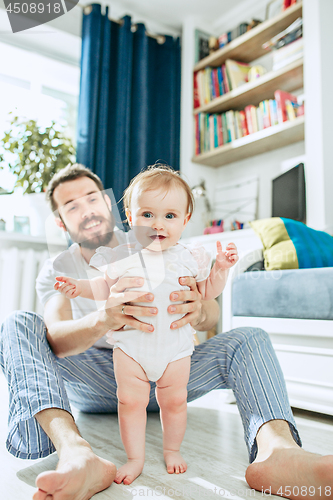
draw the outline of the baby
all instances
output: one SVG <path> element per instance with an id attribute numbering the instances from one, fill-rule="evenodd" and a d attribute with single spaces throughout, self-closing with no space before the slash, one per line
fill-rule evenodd
<path id="1" fill-rule="evenodd" d="M 170 304 L 169 295 L 181 287 L 178 280 L 181 276 L 194 276 L 203 299 L 210 300 L 218 296 L 225 287 L 229 269 L 238 261 L 236 246 L 231 242 L 223 253 L 221 243 L 217 241 L 217 254 L 215 264 L 211 270 L 211 256 L 201 247 L 188 247 L 178 242 L 193 212 L 193 197 L 189 187 L 176 171 L 164 166 L 153 166 L 137 175 L 124 193 L 124 203 L 126 216 L 136 238 L 136 244 L 119 246 L 115 249 L 100 246 L 89 263 L 105 272 L 105 278 L 101 277 L 90 280 L 78 280 L 57 276 L 58 283 L 54 287 L 71 299 L 80 296 L 96 300 L 107 300 L 112 284 L 124 276 L 138 276 L 144 278 L 146 285 L 136 290 L 153 292 L 154 296 L 152 307 L 158 307 L 158 314 L 150 320 L 152 324 L 151 333 L 127 328 L 113 333 L 114 349 L 113 353 L 115 377 L 117 383 L 118 413 L 121 436 L 128 460 L 117 472 L 115 482 L 129 484 L 141 473 L 144 465 L 145 443 L 146 409 L 149 400 L 150 386 L 149 381 L 156 381 L 156 398 L 159 405 L 163 434 L 163 451 L 168 473 L 184 473 L 188 467 L 180 452 L 180 447 L 186 430 L 187 412 L 187 387 L 190 371 L 190 358 L 194 348 L 193 329 L 190 324 L 174 330 L 172 323 L 183 316 L 169 315 L 167 309 Z M 128 312 L 135 317 L 135 306 Z"/>

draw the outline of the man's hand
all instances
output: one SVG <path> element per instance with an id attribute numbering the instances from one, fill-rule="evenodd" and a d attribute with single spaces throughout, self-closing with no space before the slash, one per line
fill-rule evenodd
<path id="1" fill-rule="evenodd" d="M 181 277 L 178 282 L 182 285 L 188 286 L 191 290 L 181 290 L 170 293 L 170 301 L 184 301 L 184 304 L 176 304 L 168 306 L 168 312 L 172 314 L 183 314 L 184 316 L 179 320 L 171 324 L 171 329 L 176 329 L 190 323 L 193 328 L 204 320 L 204 312 L 202 307 L 201 296 L 197 288 L 196 280 L 192 277 Z"/>
<path id="2" fill-rule="evenodd" d="M 110 288 L 110 294 L 105 306 L 105 310 L 104 321 L 111 330 L 119 330 L 126 325 L 134 329 L 150 332 L 154 332 L 154 327 L 150 324 L 142 322 L 132 316 L 141 317 L 155 316 L 158 311 L 156 307 L 142 306 L 134 305 L 138 302 L 152 302 L 154 298 L 153 294 L 148 292 L 132 291 L 129 289 L 143 286 L 144 282 L 144 278 L 134 278 L 122 278 Z"/>

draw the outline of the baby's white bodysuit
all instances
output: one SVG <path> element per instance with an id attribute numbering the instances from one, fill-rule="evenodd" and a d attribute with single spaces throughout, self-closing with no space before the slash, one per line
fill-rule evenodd
<path id="1" fill-rule="evenodd" d="M 183 276 L 194 276 L 197 282 L 205 280 L 209 275 L 211 267 L 211 256 L 203 247 L 195 246 L 186 246 L 179 243 L 174 246 L 162 252 L 151 251 L 138 245 L 134 248 L 124 244 L 114 249 L 103 247 L 98 248 L 89 264 L 105 272 L 112 279 L 127 277 L 141 277 L 145 279 L 144 286 L 130 289 L 141 291 L 145 293 L 150 292 L 154 294 L 154 301 L 148 305 L 158 309 L 158 314 L 154 317 L 137 317 L 141 321 L 152 324 L 154 328 L 154 332 L 144 332 L 140 330 L 126 328 L 122 331 L 113 332 L 114 348 L 119 348 L 142 366 L 149 380 L 154 381 L 160 379 L 169 363 L 192 354 L 194 348 L 193 335 L 194 331 L 190 324 L 175 330 L 170 328 L 170 324 L 180 319 L 183 315 L 168 314 L 167 307 L 181 302 L 170 302 L 170 294 L 181 289 L 185 290 L 190 288 L 180 285 L 178 279 Z M 146 302 L 135 305 L 148 306 Z"/>

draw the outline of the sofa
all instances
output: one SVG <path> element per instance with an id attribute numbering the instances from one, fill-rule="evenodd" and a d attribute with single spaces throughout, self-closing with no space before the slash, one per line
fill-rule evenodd
<path id="1" fill-rule="evenodd" d="M 224 329 L 246 326 L 260 327 L 268 332 L 274 347 L 285 377 L 290 402 L 293 407 L 333 415 L 333 267 L 302 269 L 289 269 L 266 271 L 263 265 L 263 248 L 259 248 L 243 255 L 234 268 L 228 287 L 223 298 L 223 315 L 230 323 L 224 323 Z"/>

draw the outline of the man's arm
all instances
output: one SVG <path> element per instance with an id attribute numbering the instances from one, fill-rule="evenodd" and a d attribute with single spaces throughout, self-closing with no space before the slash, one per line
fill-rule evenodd
<path id="1" fill-rule="evenodd" d="M 89 314 L 77 320 L 73 319 L 70 300 L 61 294 L 52 296 L 46 304 L 44 311 L 44 319 L 47 329 L 47 338 L 53 352 L 57 357 L 65 357 L 78 354 L 90 348 L 94 343 L 105 335 L 108 330 L 118 330 L 127 325 L 142 331 L 151 332 L 151 326 L 134 318 L 131 314 L 138 316 L 153 316 L 157 315 L 157 309 L 143 306 L 136 306 L 134 302 L 150 302 L 154 299 L 152 294 L 128 290 L 134 287 L 143 286 L 143 279 L 139 285 L 138 278 L 122 278 L 111 288 L 109 297 L 104 308 Z M 126 305 L 126 314 L 123 313 L 123 305 L 129 301 L 135 305 Z"/>

